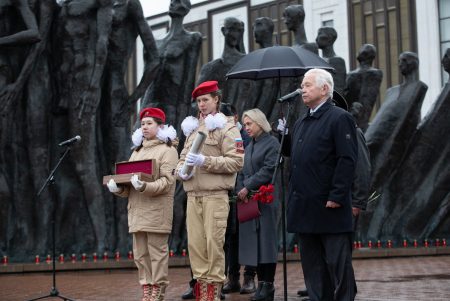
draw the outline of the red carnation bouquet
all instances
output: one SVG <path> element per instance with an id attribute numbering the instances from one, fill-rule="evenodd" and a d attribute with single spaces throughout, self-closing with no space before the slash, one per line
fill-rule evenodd
<path id="1" fill-rule="evenodd" d="M 261 214 L 259 210 L 258 201 L 262 203 L 268 204 L 272 203 L 274 199 L 273 195 L 274 187 L 271 183 L 267 185 L 263 185 L 256 191 L 252 190 L 247 194 L 248 202 L 241 201 L 237 202 L 237 216 L 240 223 L 242 223 L 259 217 Z M 232 198 L 232 202 L 238 200 L 236 196 Z"/>
<path id="2" fill-rule="evenodd" d="M 258 191 L 251 191 L 248 196 L 249 199 L 255 201 L 261 201 L 259 202 L 264 203 L 268 204 L 272 203 L 274 199 L 273 194 L 274 190 L 274 186 L 271 184 L 267 184 L 269 185 L 261 185 Z"/>

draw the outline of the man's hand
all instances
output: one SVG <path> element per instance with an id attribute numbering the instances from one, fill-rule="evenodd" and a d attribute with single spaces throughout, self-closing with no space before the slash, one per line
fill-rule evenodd
<path id="1" fill-rule="evenodd" d="M 137 175 L 133 175 L 130 180 L 134 188 L 138 191 L 139 191 L 143 188 L 145 184 L 144 182 L 139 180 Z"/>
<path id="2" fill-rule="evenodd" d="M 283 119 L 278 119 L 278 121 L 277 130 L 281 133 L 283 133 L 287 135 L 288 133 L 288 129 L 286 127 L 286 120 L 283 116 Z"/>
<path id="3" fill-rule="evenodd" d="M 328 200 L 326 204 L 326 208 L 338 208 L 342 206 L 338 203 L 330 200 Z"/>
<path id="4" fill-rule="evenodd" d="M 186 156 L 186 164 L 190 166 L 197 166 L 199 167 L 203 165 L 205 160 L 205 159 L 204 155 L 200 154 L 196 154 L 189 152 Z"/>
<path id="5" fill-rule="evenodd" d="M 249 191 L 248 190 L 246 187 L 242 188 L 237 194 L 238 198 L 243 201 L 246 199 Z"/>

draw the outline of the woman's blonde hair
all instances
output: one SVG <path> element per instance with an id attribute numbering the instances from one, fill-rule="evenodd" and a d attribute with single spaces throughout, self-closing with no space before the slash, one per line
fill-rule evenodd
<path id="1" fill-rule="evenodd" d="M 246 117 L 250 118 L 252 120 L 262 128 L 264 132 L 268 133 L 271 131 L 271 127 L 265 115 L 260 109 L 256 108 L 245 111 L 242 116 L 242 122 L 244 123 L 243 119 Z"/>

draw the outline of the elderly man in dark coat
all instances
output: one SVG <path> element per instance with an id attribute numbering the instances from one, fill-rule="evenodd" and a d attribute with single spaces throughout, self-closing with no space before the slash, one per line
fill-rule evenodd
<path id="1" fill-rule="evenodd" d="M 289 188 L 289 197 L 287 207 L 287 231 L 299 234 L 302 265 L 306 285 L 311 301 L 337 300 L 355 300 L 356 290 L 351 256 L 352 218 L 352 206 L 351 189 L 358 152 L 354 119 L 350 114 L 332 103 L 333 78 L 326 70 L 312 69 L 306 73 L 301 85 L 303 102 L 310 108 L 307 115 L 297 120 L 284 150 L 290 149 L 292 167 Z"/>
<path id="2" fill-rule="evenodd" d="M 258 204 L 261 216 L 255 219 L 241 223 L 239 227 L 239 262 L 244 265 L 257 266 L 258 286 L 254 296 L 250 299 L 256 301 L 273 300 L 275 290 L 273 285 L 276 267 L 277 257 L 277 202 L 263 203 L 259 202 Z M 262 185 L 266 185 L 270 183 L 275 169 L 277 158 L 277 151 L 279 148 L 279 143 L 277 139 L 270 135 L 271 128 L 264 114 L 258 109 L 254 109 L 244 112 L 242 117 L 243 123 L 247 132 L 252 139 L 248 146 L 245 148 L 244 163 L 244 167 L 238 175 L 236 186 L 237 195 L 240 201 L 248 201 L 248 196 L 249 192 L 258 190 Z"/>

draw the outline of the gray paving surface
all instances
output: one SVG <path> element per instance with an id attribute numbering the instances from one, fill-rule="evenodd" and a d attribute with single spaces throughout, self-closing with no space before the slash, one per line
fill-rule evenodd
<path id="1" fill-rule="evenodd" d="M 419 301 L 426 300 L 446 301 L 450 300 L 450 256 L 428 256 L 401 258 L 367 259 L 354 259 L 354 265 L 358 288 L 357 300 L 377 301 L 382 300 L 415 300 Z M 75 300 L 112 300 L 123 301 L 140 300 L 141 290 L 137 282 L 137 272 L 133 269 L 125 269 L 121 270 L 57 272 L 57 287 L 60 294 Z M 48 294 L 52 284 L 52 277 L 50 273 L 23 273 L 19 274 L 0 274 L 0 300 L 4 301 L 15 300 L 26 300 Z M 181 300 L 180 296 L 186 288 L 190 276 L 188 268 L 170 268 L 169 273 L 171 283 L 168 289 L 166 300 Z M 296 295 L 297 290 L 304 287 L 304 281 L 299 262 L 289 262 L 287 266 L 288 282 L 288 300 L 301 301 Z M 280 262 L 277 267 L 276 284 L 276 301 L 284 300 L 283 295 L 283 280 L 282 266 Z M 248 300 L 250 295 L 229 294 L 225 300 L 229 301 Z M 49 298 L 48 300 L 61 300 L 54 298 Z"/>

